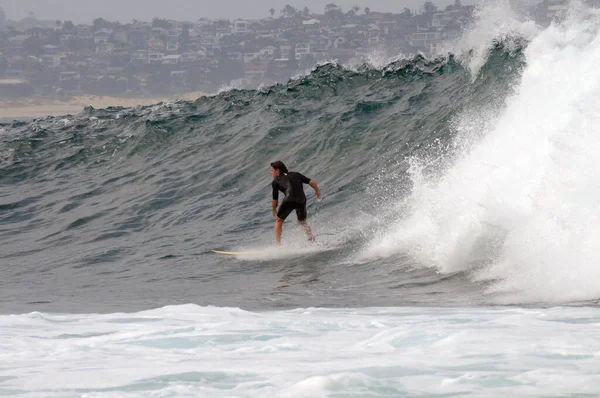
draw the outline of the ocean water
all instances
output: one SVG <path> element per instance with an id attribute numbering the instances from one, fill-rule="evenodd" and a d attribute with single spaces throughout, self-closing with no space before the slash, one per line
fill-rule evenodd
<path id="1" fill-rule="evenodd" d="M 286 311 L 250 312 L 232 308 L 202 307 L 189 304 L 133 313 L 113 313 L 101 315 L 50 315 L 37 312 L 0 317 L 2 327 L 2 375 L 0 393 L 4 396 L 57 397 L 388 397 L 415 396 L 438 397 L 472 396 L 576 397 L 597 395 L 600 378 L 597 365 L 600 351 L 600 311 L 591 308 L 511 309 L 386 308 L 336 309 L 307 308 Z M 11 340 L 4 338 L 10 332 Z"/>
<path id="2" fill-rule="evenodd" d="M 138 108 L 83 109 L 80 115 L 0 123 L 0 395 L 41 397 L 218 396 L 228 397 L 533 396 L 597 396 L 600 392 L 597 325 L 600 290 L 600 168 L 599 109 L 600 13 L 575 2 L 567 19 L 544 29 L 513 13 L 506 1 L 480 7 L 477 21 L 446 55 L 431 59 L 418 56 L 352 67 L 327 63 L 287 83 L 256 90 L 230 90 L 211 97 Z M 269 163 L 277 159 L 319 182 L 325 200 L 318 203 L 309 191 L 308 214 L 320 245 L 312 247 L 292 218 L 285 223 L 282 248 L 274 248 Z M 255 256 L 218 256 L 211 249 L 259 251 Z"/>

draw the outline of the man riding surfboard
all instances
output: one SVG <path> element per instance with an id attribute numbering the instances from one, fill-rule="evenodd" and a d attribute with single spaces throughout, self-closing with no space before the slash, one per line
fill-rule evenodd
<path id="1" fill-rule="evenodd" d="M 320 200 L 321 196 L 319 188 L 316 182 L 297 172 L 288 172 L 287 168 L 283 162 L 279 160 L 271 163 L 271 174 L 273 177 L 272 188 L 273 192 L 272 209 L 273 216 L 276 218 L 274 231 L 277 245 L 280 246 L 283 223 L 292 211 L 295 210 L 298 222 L 303 228 L 309 240 L 314 243 L 315 238 L 307 222 L 306 197 L 304 191 L 303 184 L 309 184 L 315 191 L 317 199 Z M 278 211 L 277 209 L 278 205 L 279 191 L 283 192 L 285 196 Z"/>

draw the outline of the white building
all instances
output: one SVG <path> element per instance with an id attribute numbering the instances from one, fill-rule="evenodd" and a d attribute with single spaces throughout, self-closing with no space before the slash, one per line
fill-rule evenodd
<path id="1" fill-rule="evenodd" d="M 162 58 L 162 64 L 165 65 L 176 65 L 180 63 L 181 59 L 181 55 L 167 55 Z"/>
<path id="2" fill-rule="evenodd" d="M 245 20 L 233 20 L 233 25 L 231 29 L 231 33 L 236 34 L 245 34 L 250 32 L 249 26 L 249 22 Z"/>
<path id="3" fill-rule="evenodd" d="M 438 43 L 442 37 L 441 33 L 436 31 L 430 31 L 428 32 L 416 32 L 411 34 L 407 36 L 407 40 L 409 44 L 413 47 L 428 49 L 430 48 L 432 43 Z"/>
<path id="4" fill-rule="evenodd" d="M 279 46 L 280 52 L 280 56 L 281 58 L 290 59 L 293 57 L 293 49 L 292 45 L 288 44 L 283 44 Z"/>
<path id="5" fill-rule="evenodd" d="M 193 62 L 199 59 L 201 55 L 205 55 L 204 53 L 198 52 L 187 52 L 182 54 L 181 55 L 181 62 Z"/>
<path id="6" fill-rule="evenodd" d="M 162 60 L 165 56 L 165 54 L 161 52 L 150 52 L 148 55 L 149 62 L 152 64 L 161 63 L 162 63 Z"/>
<path id="7" fill-rule="evenodd" d="M 260 53 L 254 52 L 250 53 L 244 53 L 243 56 L 243 60 L 244 64 L 247 64 L 260 57 Z"/>
<path id="8" fill-rule="evenodd" d="M 114 44 L 112 43 L 101 43 L 97 45 L 96 49 L 96 53 L 99 54 L 112 54 L 114 50 Z"/>
<path id="9" fill-rule="evenodd" d="M 273 46 L 267 46 L 259 51 L 260 58 L 264 60 L 269 60 L 274 58 L 275 50 L 276 52 L 277 48 Z"/>
<path id="10" fill-rule="evenodd" d="M 315 25 L 319 25 L 320 24 L 320 20 L 316 19 L 310 19 L 302 21 L 302 25 L 307 26 Z"/>
<path id="11" fill-rule="evenodd" d="M 311 51 L 311 47 L 309 42 L 305 42 L 303 43 L 297 43 L 295 47 L 295 55 L 296 59 L 300 59 L 301 57 L 310 53 Z"/>
<path id="12" fill-rule="evenodd" d="M 94 40 L 94 44 L 98 45 L 99 44 L 108 43 L 111 37 L 112 33 L 112 29 L 102 28 L 101 29 L 94 33 L 93 36 Z"/>
<path id="13" fill-rule="evenodd" d="M 141 49 L 134 51 L 131 55 L 130 60 L 132 64 L 137 65 L 144 65 L 149 63 L 149 59 L 148 57 L 149 55 L 148 50 Z"/>
<path id="14" fill-rule="evenodd" d="M 71 81 L 76 81 L 80 80 L 81 76 L 79 72 L 69 71 L 65 71 L 67 72 L 60 72 L 59 77 L 60 82 Z"/>
<path id="15" fill-rule="evenodd" d="M 46 54 L 41 57 L 44 65 L 50 68 L 56 68 L 60 67 L 61 63 L 61 61 L 60 54 Z"/>

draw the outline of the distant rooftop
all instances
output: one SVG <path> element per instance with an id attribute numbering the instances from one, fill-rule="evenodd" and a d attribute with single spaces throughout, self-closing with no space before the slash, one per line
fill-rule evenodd
<path id="1" fill-rule="evenodd" d="M 0 85 L 11 85 L 24 84 L 28 84 L 29 82 L 25 80 L 21 79 L 0 79 Z"/>

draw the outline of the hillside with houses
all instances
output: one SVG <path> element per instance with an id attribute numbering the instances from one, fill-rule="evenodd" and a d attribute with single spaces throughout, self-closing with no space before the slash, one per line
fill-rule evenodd
<path id="1" fill-rule="evenodd" d="M 98 18 L 90 25 L 73 23 L 69 21 L 39 21 L 33 13 L 19 21 L 8 20 L 0 9 L 0 98 L 69 96 L 81 94 L 105 96 L 134 96 L 172 94 L 197 91 L 214 92 L 223 87 L 255 88 L 261 84 L 268 85 L 286 80 L 311 68 L 319 62 L 334 60 L 342 64 L 361 64 L 375 53 L 389 57 L 401 54 L 436 54 L 442 43 L 459 37 L 465 27 L 473 17 L 474 7 L 463 5 L 457 0 L 454 4 L 440 9 L 431 1 L 425 1 L 419 14 L 413 14 L 408 8 L 401 13 L 387 13 L 355 7 L 347 11 L 330 2 L 320 14 L 286 5 L 282 10 L 268 10 L 267 17 L 259 20 L 198 19 L 192 22 L 168 20 L 157 18 L 151 21 L 113 22 Z M 547 0 L 529 9 L 540 23 L 548 23 L 551 18 L 566 8 L 566 1 Z"/>

